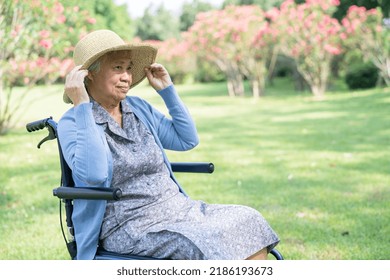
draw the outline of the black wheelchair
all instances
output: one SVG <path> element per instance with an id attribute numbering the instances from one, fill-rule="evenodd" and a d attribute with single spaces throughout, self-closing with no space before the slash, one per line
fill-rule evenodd
<path id="1" fill-rule="evenodd" d="M 60 202 L 59 212 L 60 218 L 60 225 L 63 237 L 65 241 L 67 249 L 72 259 L 76 258 L 77 249 L 72 220 L 73 204 L 74 199 L 110 200 L 119 200 L 121 197 L 121 190 L 118 188 L 85 188 L 75 187 L 72 176 L 72 172 L 68 165 L 64 159 L 59 141 L 57 137 L 57 124 L 51 117 L 26 124 L 26 128 L 29 133 L 47 128 L 49 134 L 37 144 L 38 149 L 46 141 L 57 139 L 57 143 L 58 147 L 61 170 L 61 179 L 60 186 L 53 190 L 53 195 L 59 198 Z M 214 173 L 214 165 L 211 163 L 194 163 L 179 162 L 171 164 L 173 172 L 204 173 Z M 102 248 L 98 248 L 94 260 L 155 260 L 155 258 L 133 255 L 125 255 L 107 251 Z M 276 249 L 272 249 L 270 253 L 274 256 L 276 260 L 283 260 L 282 254 Z M 63 211 L 65 211 L 65 220 L 68 231 L 64 230 L 63 219 Z"/>

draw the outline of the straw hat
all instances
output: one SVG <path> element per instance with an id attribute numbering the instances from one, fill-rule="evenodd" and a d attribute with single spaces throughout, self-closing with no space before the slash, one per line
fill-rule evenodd
<path id="1" fill-rule="evenodd" d="M 131 51 L 131 58 L 133 62 L 132 75 L 132 83 L 130 89 L 140 83 L 146 76 L 143 68 L 150 66 L 155 60 L 157 53 L 157 49 L 151 45 L 143 44 L 127 44 L 115 33 L 109 30 L 98 30 L 88 34 L 79 41 L 75 47 L 73 56 L 75 65 L 82 65 L 81 69 L 87 69 L 99 58 L 109 52 L 125 50 Z M 63 99 L 65 103 L 73 103 L 64 92 Z"/>

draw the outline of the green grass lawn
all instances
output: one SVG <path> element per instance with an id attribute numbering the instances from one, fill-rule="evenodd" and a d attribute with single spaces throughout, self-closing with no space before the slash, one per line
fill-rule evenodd
<path id="1" fill-rule="evenodd" d="M 278 248 L 287 259 L 390 259 L 390 148 L 390 89 L 379 89 L 351 92 L 342 87 L 335 87 L 322 102 L 313 101 L 309 94 L 293 92 L 287 80 L 278 80 L 276 85 L 268 88 L 266 97 L 256 101 L 250 97 L 240 98 L 228 98 L 224 84 L 184 85 L 177 87 L 196 121 L 201 142 L 193 151 L 178 153 L 168 152 L 172 161 L 212 161 L 216 167 L 214 174 L 177 174 L 178 179 L 191 197 L 213 203 L 243 204 L 259 209 L 282 239 Z M 58 120 L 69 106 L 62 103 L 62 86 L 37 87 L 26 100 L 28 104 L 18 122 L 19 126 L 6 136 L 0 137 L 0 259 L 69 259 L 59 227 L 58 200 L 52 196 L 52 189 L 58 186 L 60 178 L 56 142 L 46 143 L 38 150 L 35 145 L 47 132 L 27 133 L 24 126 L 27 122 L 51 116 Z M 133 90 L 133 94 L 142 96 L 163 110 L 161 100 L 142 84 Z"/>

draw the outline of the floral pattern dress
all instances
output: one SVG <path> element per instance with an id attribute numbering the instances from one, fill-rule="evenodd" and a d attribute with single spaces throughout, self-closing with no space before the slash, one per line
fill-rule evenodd
<path id="1" fill-rule="evenodd" d="M 126 102 L 121 102 L 123 117 L 123 129 L 119 126 L 99 104 L 93 101 L 93 112 L 96 122 L 105 125 L 106 136 L 113 158 L 113 174 L 112 187 L 119 187 L 122 192 L 122 199 L 118 201 L 108 201 L 100 235 L 100 243 L 105 250 L 125 254 L 133 254 L 164 259 L 244 259 L 266 247 L 270 250 L 279 242 L 278 237 L 259 212 L 246 206 L 209 204 L 197 200 L 193 200 L 180 192 L 178 187 L 171 177 L 168 169 L 164 163 L 162 152 L 156 143 L 153 136 L 142 123 L 133 113 Z"/>

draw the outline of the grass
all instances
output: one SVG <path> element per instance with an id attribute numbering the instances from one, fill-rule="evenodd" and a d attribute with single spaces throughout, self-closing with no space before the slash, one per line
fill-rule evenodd
<path id="1" fill-rule="evenodd" d="M 278 80 L 275 86 L 268 86 L 267 96 L 257 101 L 249 97 L 239 98 L 228 98 L 224 84 L 184 85 L 177 87 L 196 121 L 201 142 L 193 151 L 179 153 L 167 152 L 172 161 L 212 161 L 217 168 L 213 175 L 177 174 L 178 179 L 191 197 L 213 203 L 244 204 L 258 209 L 266 218 L 281 238 L 279 249 L 287 259 L 366 259 L 371 260 L 390 259 L 390 213 L 388 206 L 390 199 L 390 89 L 379 89 L 351 92 L 337 84 L 322 102 L 316 102 L 306 93 L 296 93 L 290 88 L 288 80 Z M 59 168 L 56 143 L 45 143 L 39 151 L 35 146 L 47 132 L 27 133 L 23 127 L 19 127 L 0 140 L 0 259 L 68 259 L 58 223 L 58 201 L 50 193 L 59 183 Z M 31 104 L 20 119 L 19 124 L 23 126 L 29 121 L 52 116 L 57 120 L 69 106 L 61 103 L 62 86 L 38 87 L 30 93 L 26 103 Z M 160 99 L 143 85 L 133 90 L 135 94 L 142 96 L 165 111 Z"/>

